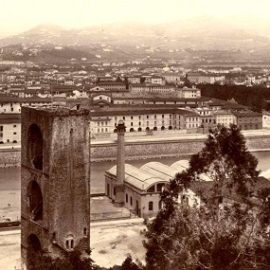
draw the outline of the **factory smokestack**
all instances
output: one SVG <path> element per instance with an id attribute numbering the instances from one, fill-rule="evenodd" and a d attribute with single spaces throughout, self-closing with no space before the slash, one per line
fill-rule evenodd
<path id="1" fill-rule="evenodd" d="M 119 204 L 123 204 L 124 202 L 124 190 L 125 170 L 125 141 L 124 137 L 126 129 L 124 122 L 120 120 L 116 128 L 117 138 L 117 170 L 116 175 L 117 173 L 117 178 L 116 195 L 115 202 Z"/>

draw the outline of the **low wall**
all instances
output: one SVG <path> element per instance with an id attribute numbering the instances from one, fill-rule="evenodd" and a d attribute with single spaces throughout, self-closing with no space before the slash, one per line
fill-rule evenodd
<path id="1" fill-rule="evenodd" d="M 13 167 L 20 167 L 21 163 L 21 149 L 16 148 L 16 149 L 11 148 L 9 149 L 0 149 L 0 168 Z"/>
<path id="2" fill-rule="evenodd" d="M 180 157 L 184 155 L 191 155 L 201 150 L 204 145 L 204 142 L 207 136 L 200 136 L 200 138 L 196 138 L 174 139 L 169 138 L 166 140 L 152 140 L 148 138 L 147 141 L 127 142 L 125 144 L 126 160 L 134 160 L 151 158 L 172 157 Z M 111 143 L 107 142 L 106 144 L 102 143 L 96 143 L 92 146 L 91 153 L 91 160 L 94 161 L 115 160 L 117 155 L 117 147 L 116 143 Z M 270 135 L 252 135 L 250 136 L 246 136 L 246 141 L 249 151 L 270 151 Z"/>
<path id="3" fill-rule="evenodd" d="M 125 146 L 126 160 L 135 160 L 151 158 L 172 157 L 180 157 L 184 155 L 190 155 L 196 153 L 202 149 L 206 136 L 202 136 L 199 138 L 189 138 L 175 139 L 169 138 L 166 140 L 152 140 L 148 137 L 144 140 L 126 142 Z M 115 160 L 117 155 L 117 146 L 115 142 L 107 142 L 99 143 L 95 142 L 91 147 L 91 160 L 95 162 L 110 160 Z M 15 167 L 20 166 L 21 153 L 19 149 L 0 149 L 0 167 Z M 270 135 L 252 135 L 246 137 L 247 146 L 250 151 L 270 151 Z"/>

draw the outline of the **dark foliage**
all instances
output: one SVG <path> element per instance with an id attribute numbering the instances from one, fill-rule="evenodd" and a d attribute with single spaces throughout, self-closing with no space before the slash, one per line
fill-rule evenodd
<path id="1" fill-rule="evenodd" d="M 192 156 L 190 162 L 190 168 L 182 173 L 177 174 L 161 195 L 164 207 L 158 214 L 156 219 L 148 225 L 145 244 L 147 250 L 146 259 L 146 269 L 166 270 L 175 269 L 196 269 L 200 270 L 213 269 L 239 270 L 250 269 L 270 269 L 269 253 L 270 247 L 269 227 L 270 215 L 270 189 L 262 189 L 255 193 L 255 186 L 258 180 L 257 159 L 249 153 L 246 147 L 244 138 L 239 130 L 235 125 L 228 128 L 220 126 L 211 131 L 203 149 L 197 154 Z M 179 193 L 185 192 L 194 184 L 202 182 L 200 177 L 204 174 L 212 180 L 210 189 L 201 191 L 205 199 L 192 206 L 179 203 Z"/>
<path id="2" fill-rule="evenodd" d="M 233 98 L 240 104 L 253 108 L 254 111 L 259 111 L 259 112 L 263 109 L 270 110 L 270 103 L 265 102 L 270 99 L 270 89 L 262 86 L 255 86 L 251 87 L 231 85 L 199 85 L 198 88 L 200 88 L 202 92 L 201 91 L 202 96 L 210 97 L 225 100 L 230 100 Z"/>

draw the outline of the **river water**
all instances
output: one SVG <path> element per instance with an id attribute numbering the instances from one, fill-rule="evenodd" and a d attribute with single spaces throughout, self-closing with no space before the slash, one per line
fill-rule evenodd
<path id="1" fill-rule="evenodd" d="M 6 218 L 9 218 L 13 220 L 18 218 L 20 209 L 20 168 L 0 168 L 0 221 Z M 109 169 L 117 163 L 114 161 L 108 161 L 104 162 L 98 162 L 92 163 L 91 168 L 91 193 L 103 193 L 105 189 L 104 181 L 104 172 Z M 269 150 L 264 152 L 254 152 L 253 154 L 258 160 L 258 169 L 263 171 L 270 168 L 270 154 Z M 131 164 L 137 167 L 139 167 L 148 162 L 153 161 L 158 161 L 163 163 L 167 165 L 170 165 L 176 161 L 177 161 L 181 158 L 164 158 L 160 159 L 149 159 L 128 161 L 127 163 Z M 180 159 L 188 159 L 188 156 L 184 156 Z"/>
<path id="2" fill-rule="evenodd" d="M 117 163 L 114 161 L 106 161 L 102 162 L 96 162 L 92 163 L 91 170 L 91 189 L 92 193 L 97 193 L 104 192 L 104 172 L 109 169 Z M 20 190 L 20 168 L 0 168 L 0 191 L 9 190 Z M 127 163 L 131 164 L 137 167 L 139 167 L 148 162 L 153 161 L 158 161 L 167 165 L 170 165 L 176 161 L 180 159 L 188 159 L 188 156 L 184 156 L 181 158 L 171 158 L 151 159 L 137 160 L 127 161 Z M 252 153 L 258 160 L 258 169 L 263 171 L 270 168 L 270 154 L 269 150 L 264 152 L 256 152 Z"/>

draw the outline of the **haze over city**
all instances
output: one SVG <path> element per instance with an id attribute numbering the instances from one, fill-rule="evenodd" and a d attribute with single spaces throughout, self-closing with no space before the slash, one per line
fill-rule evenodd
<path id="1" fill-rule="evenodd" d="M 186 22 L 188 19 L 190 24 L 196 24 L 198 17 L 208 20 L 210 19 L 224 23 L 229 26 L 237 24 L 240 28 L 249 29 L 258 33 L 269 35 L 269 31 L 263 27 L 269 24 L 269 16 L 268 12 L 270 5 L 269 1 L 265 0 L 240 0 L 236 1 L 230 0 L 226 1 L 216 0 L 134 0 L 60 0 L 56 1 L 50 0 L 46 1 L 36 0 L 1 0 L 1 18 L 0 35 L 5 36 L 22 32 L 41 24 L 45 24 L 58 25 L 65 28 L 79 28 L 93 26 L 105 26 L 113 23 L 128 24 L 132 23 L 149 24 L 156 24 L 176 22 Z"/>

